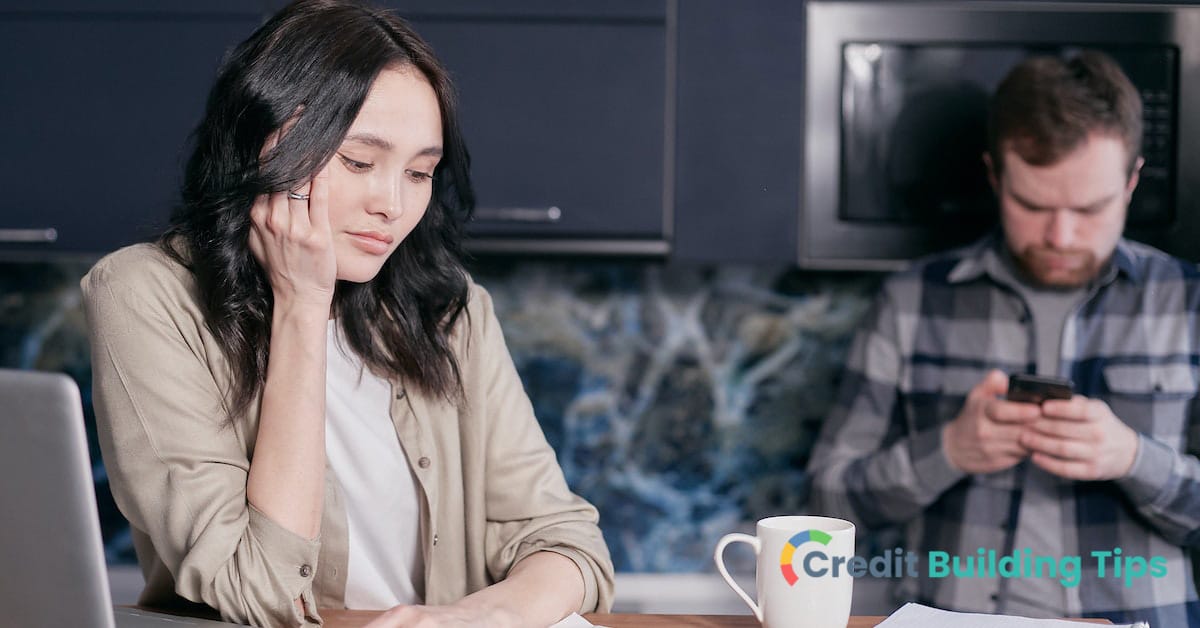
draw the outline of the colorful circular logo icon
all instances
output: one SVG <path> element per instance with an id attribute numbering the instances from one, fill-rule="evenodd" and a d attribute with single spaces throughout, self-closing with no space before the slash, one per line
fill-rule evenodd
<path id="1" fill-rule="evenodd" d="M 833 537 L 829 534 L 820 530 L 810 529 L 796 534 L 788 540 L 781 551 L 780 560 L 780 568 L 784 578 L 790 587 L 799 579 L 793 566 L 793 557 L 797 548 L 807 542 L 816 542 L 827 546 Z"/>

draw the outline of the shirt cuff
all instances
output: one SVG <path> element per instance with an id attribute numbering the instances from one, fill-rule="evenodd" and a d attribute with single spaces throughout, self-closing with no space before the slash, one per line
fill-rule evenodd
<path id="1" fill-rule="evenodd" d="M 289 604 L 306 593 L 310 594 L 316 570 L 320 547 L 320 539 L 308 539 L 279 525 L 251 504 L 247 504 L 249 513 L 248 532 L 257 541 L 272 567 L 276 571 L 275 575 L 283 584 L 290 595 Z M 311 609 L 315 611 L 315 604 Z"/>
<path id="2" fill-rule="evenodd" d="M 942 443 L 943 426 L 936 427 L 916 434 L 910 438 L 909 449 L 914 475 L 917 480 L 920 494 L 931 502 L 968 474 L 952 465 Z"/>
<path id="3" fill-rule="evenodd" d="M 1138 447 L 1134 462 L 1126 476 L 1116 479 L 1116 483 L 1139 507 L 1151 504 L 1167 489 L 1177 452 L 1168 446 L 1143 434 L 1139 434 Z"/>

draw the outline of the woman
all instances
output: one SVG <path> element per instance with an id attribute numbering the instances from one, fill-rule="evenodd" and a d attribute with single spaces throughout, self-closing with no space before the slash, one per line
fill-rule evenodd
<path id="1" fill-rule="evenodd" d="M 611 605 L 612 568 L 592 506 L 569 491 L 518 380 L 486 292 L 471 282 L 459 262 L 459 231 L 474 202 L 450 82 L 426 44 L 397 17 L 347 0 L 303 0 L 288 6 L 231 53 L 216 79 L 185 175 L 182 209 L 157 245 L 135 245 L 104 258 L 83 280 L 93 351 L 95 405 L 104 455 L 115 497 L 131 524 L 146 584 L 140 603 L 159 606 L 183 598 L 213 607 L 230 620 L 274 627 L 320 623 L 317 608 L 392 608 L 377 625 L 549 625 L 573 611 L 605 610 Z"/>

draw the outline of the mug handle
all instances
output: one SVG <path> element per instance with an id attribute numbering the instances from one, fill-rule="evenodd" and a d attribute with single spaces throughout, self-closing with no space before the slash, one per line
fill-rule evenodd
<path id="1" fill-rule="evenodd" d="M 759 606 L 732 578 L 726 568 L 723 559 L 723 552 L 729 544 L 738 542 L 747 543 L 755 550 L 756 562 L 761 551 L 761 542 L 757 537 L 741 533 L 731 533 L 722 537 L 714 549 L 714 561 L 721 575 L 729 586 L 734 590 L 749 607 L 759 622 L 763 622 L 763 613 Z"/>

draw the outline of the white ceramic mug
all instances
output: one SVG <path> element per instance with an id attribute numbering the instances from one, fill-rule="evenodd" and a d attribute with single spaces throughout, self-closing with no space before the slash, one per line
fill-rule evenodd
<path id="1" fill-rule="evenodd" d="M 850 615 L 853 579 L 847 572 L 845 561 L 854 556 L 855 527 L 851 522 L 840 519 L 814 516 L 779 516 L 758 520 L 755 536 L 739 533 L 727 534 L 718 543 L 714 551 L 714 561 L 725 580 L 748 605 L 758 619 L 767 628 L 846 628 Z M 756 556 L 757 602 L 735 583 L 724 566 L 723 553 L 728 544 L 745 542 L 754 549 Z M 843 559 L 834 576 L 835 556 Z"/>

